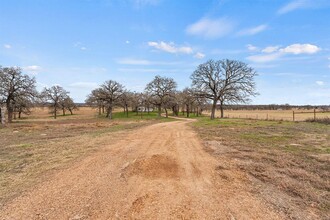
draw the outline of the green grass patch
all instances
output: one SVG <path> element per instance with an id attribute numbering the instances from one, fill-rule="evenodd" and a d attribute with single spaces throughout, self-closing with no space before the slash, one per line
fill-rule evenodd
<path id="1" fill-rule="evenodd" d="M 114 112 L 113 115 L 113 120 L 129 120 L 127 121 L 136 120 L 152 120 L 167 121 L 171 121 L 176 120 L 172 118 L 160 117 L 158 116 L 158 112 L 140 112 L 136 113 L 136 112 L 129 111 L 128 114 L 127 114 L 123 112 Z M 98 117 L 102 118 L 106 118 L 104 117 L 107 115 L 103 114 Z"/>
<path id="2" fill-rule="evenodd" d="M 23 144 L 19 145 L 19 147 L 24 148 L 29 148 L 33 146 L 32 144 L 26 143 L 27 144 Z"/>

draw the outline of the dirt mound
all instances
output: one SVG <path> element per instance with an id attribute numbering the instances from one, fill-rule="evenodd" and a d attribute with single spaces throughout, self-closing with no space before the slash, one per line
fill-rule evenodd
<path id="1" fill-rule="evenodd" d="M 139 159 L 135 161 L 126 168 L 126 173 L 128 176 L 135 175 L 141 175 L 148 178 L 177 178 L 179 175 L 179 167 L 175 159 L 172 158 L 168 156 L 160 155 L 157 154 L 145 159 Z"/>

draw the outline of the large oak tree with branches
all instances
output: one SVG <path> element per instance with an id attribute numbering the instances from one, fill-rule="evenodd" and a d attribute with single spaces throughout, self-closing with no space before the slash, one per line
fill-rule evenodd
<path id="1" fill-rule="evenodd" d="M 158 115 L 160 118 L 161 114 L 161 108 L 166 106 L 164 105 L 174 96 L 176 87 L 177 87 L 177 83 L 171 78 L 166 77 L 156 76 L 152 81 L 148 83 L 145 89 L 146 93 L 151 96 L 151 101 L 158 109 Z"/>
<path id="2" fill-rule="evenodd" d="M 33 100 L 38 94 L 36 90 L 36 81 L 34 77 L 31 78 L 30 76 L 22 74 L 21 68 L 17 67 L 4 67 L 4 68 L 0 66 L 0 105 L 4 104 L 6 106 L 8 115 L 8 123 L 12 122 L 14 112 L 17 107 L 23 103 L 27 104 L 33 102 Z"/>
<path id="3" fill-rule="evenodd" d="M 254 80 L 257 75 L 256 71 L 245 63 L 240 61 L 224 59 L 216 61 L 212 60 L 207 61 L 206 63 L 200 64 L 191 76 L 192 84 L 197 96 L 206 98 L 212 101 L 211 119 L 215 119 L 215 112 L 217 104 L 220 103 L 221 117 L 223 119 L 223 106 L 226 104 L 241 103 L 245 103 L 249 101 L 251 96 L 258 95 L 255 91 L 255 82 Z"/>

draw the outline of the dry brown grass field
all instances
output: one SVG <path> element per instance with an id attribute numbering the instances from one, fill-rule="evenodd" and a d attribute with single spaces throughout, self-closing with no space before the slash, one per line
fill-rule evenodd
<path id="1" fill-rule="evenodd" d="M 79 111 L 75 111 L 73 115 L 68 114 L 65 116 L 59 115 L 56 121 L 49 113 L 49 108 L 35 108 L 30 115 L 22 115 L 22 119 L 15 119 L 13 124 L 8 124 L 0 129 L 0 208 L 6 201 L 19 195 L 26 189 L 45 179 L 45 175 L 66 166 L 76 160 L 97 150 L 109 141 L 117 140 L 123 136 L 126 131 L 161 121 L 155 118 L 155 114 L 142 118 L 133 114 L 127 119 L 116 109 L 118 119 L 110 120 L 103 118 L 99 118 L 96 110 L 89 107 L 81 107 Z"/>
<path id="2" fill-rule="evenodd" d="M 240 118 L 253 119 L 270 120 L 274 120 L 293 121 L 293 110 L 226 110 L 224 112 L 224 116 L 228 118 Z M 295 115 L 295 121 L 304 121 L 311 118 L 314 118 L 314 115 L 313 110 L 294 110 L 296 112 Z M 323 113 L 321 112 L 316 111 L 316 118 L 321 118 L 330 117 L 330 112 Z M 216 117 L 220 117 L 220 111 L 216 111 Z M 306 112 L 302 114 L 301 113 L 301 112 Z"/>
<path id="3" fill-rule="evenodd" d="M 44 107 L 36 109 L 30 114 L 0 129 L 0 219 L 174 219 L 328 219 L 330 210 L 330 126 L 320 123 L 240 119 L 218 119 L 211 121 L 207 116 L 176 120 L 171 118 L 157 118 L 156 113 L 137 115 L 131 112 L 127 119 L 119 108 L 114 115 L 114 121 L 98 116 L 96 109 L 83 107 L 73 115 L 60 116 L 55 121 Z"/>

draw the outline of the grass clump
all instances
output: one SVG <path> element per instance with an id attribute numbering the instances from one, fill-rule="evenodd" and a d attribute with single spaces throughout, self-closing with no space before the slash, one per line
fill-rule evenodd
<path id="1" fill-rule="evenodd" d="M 315 118 L 311 118 L 304 120 L 307 122 L 314 122 L 324 124 L 330 125 L 330 117 L 325 117 L 323 118 L 319 118 L 313 119 Z"/>

